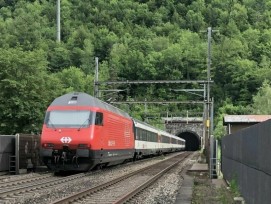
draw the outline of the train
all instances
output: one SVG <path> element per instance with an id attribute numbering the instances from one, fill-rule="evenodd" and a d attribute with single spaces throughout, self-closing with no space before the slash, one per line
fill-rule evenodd
<path id="1" fill-rule="evenodd" d="M 61 96 L 55 99 L 49 106 L 46 112 L 41 135 L 40 155 L 43 162 L 48 168 L 56 172 L 65 171 L 88 171 L 96 167 L 101 167 L 114 165 L 150 156 L 173 152 L 180 151 L 185 149 L 185 140 L 133 118 L 126 112 L 112 105 L 102 101 L 88 94 L 80 92 L 73 92 Z"/>

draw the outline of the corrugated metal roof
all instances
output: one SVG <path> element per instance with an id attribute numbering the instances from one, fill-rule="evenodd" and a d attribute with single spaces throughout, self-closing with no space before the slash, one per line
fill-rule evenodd
<path id="1" fill-rule="evenodd" d="M 225 117 L 224 115 L 223 121 L 224 125 L 230 123 L 257 123 L 265 121 L 269 119 L 271 119 L 271 115 L 226 115 Z"/>

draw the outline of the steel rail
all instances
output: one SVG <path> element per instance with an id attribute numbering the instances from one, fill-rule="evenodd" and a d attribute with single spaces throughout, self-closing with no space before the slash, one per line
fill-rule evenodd
<path id="1" fill-rule="evenodd" d="M 185 153 L 181 159 L 182 160 L 177 161 L 152 177 L 152 178 L 149 179 L 144 183 L 132 191 L 128 193 L 117 201 L 112 204 L 120 204 L 124 203 L 132 198 L 146 188 L 150 186 L 156 181 L 160 178 L 168 171 L 184 160 L 186 157 L 190 155 L 190 153 Z"/>
<path id="2" fill-rule="evenodd" d="M 146 170 L 151 169 L 159 164 L 160 164 L 169 160 L 170 159 L 167 159 L 155 164 L 143 168 L 127 174 L 120 177 L 112 180 L 108 182 L 102 184 L 98 186 L 92 187 L 88 189 L 67 197 L 63 198 L 51 203 L 52 204 L 69 204 L 85 198 L 91 195 L 109 187 L 122 181 L 136 175 L 136 174 L 141 173 Z M 171 159 L 180 156 L 180 154 L 177 155 L 177 156 L 170 158 Z M 183 152 L 181 155 L 184 154 Z"/>
<path id="3" fill-rule="evenodd" d="M 42 175 L 29 178 L 25 178 L 13 180 L 6 182 L 0 182 L 0 189 L 3 189 L 5 187 L 10 187 L 10 186 L 14 187 L 14 185 L 19 185 L 25 183 L 34 181 L 39 180 L 39 181 L 45 179 L 52 177 L 54 176 L 51 174 L 47 175 Z"/>
<path id="4" fill-rule="evenodd" d="M 83 174 L 78 174 L 70 176 L 63 178 L 58 178 L 56 179 L 43 182 L 33 183 L 29 183 L 26 185 L 25 185 L 18 187 L 1 190 L 0 191 L 0 200 L 5 198 L 5 197 L 14 195 L 15 194 L 17 195 L 22 193 L 27 192 L 33 191 L 52 186 L 56 185 L 80 178 L 87 176 L 87 174 L 81 173 Z"/>

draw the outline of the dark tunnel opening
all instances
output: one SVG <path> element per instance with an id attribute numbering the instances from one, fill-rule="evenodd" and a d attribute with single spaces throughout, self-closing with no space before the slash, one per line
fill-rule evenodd
<path id="1" fill-rule="evenodd" d="M 189 151 L 196 151 L 200 149 L 200 141 L 197 135 L 194 134 L 190 132 L 183 132 L 179 134 L 178 133 L 178 137 L 182 138 L 182 139 L 186 140 L 186 149 L 184 150 Z"/>

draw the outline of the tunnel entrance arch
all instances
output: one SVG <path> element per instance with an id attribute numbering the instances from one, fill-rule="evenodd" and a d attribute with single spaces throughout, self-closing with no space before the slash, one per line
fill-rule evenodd
<path id="1" fill-rule="evenodd" d="M 183 131 L 185 132 L 181 132 L 177 134 L 177 136 L 185 140 L 186 140 L 186 146 L 185 150 L 188 151 L 195 151 L 199 150 L 201 146 L 201 142 L 200 138 L 196 133 L 188 131 Z"/>
<path id="2" fill-rule="evenodd" d="M 204 139 L 204 129 L 205 129 L 204 125 L 204 121 L 202 117 L 173 117 L 171 118 L 165 118 L 164 117 L 166 130 L 170 133 L 179 137 L 187 140 L 187 149 L 191 150 L 196 150 L 201 149 L 204 142 L 203 137 Z"/>

